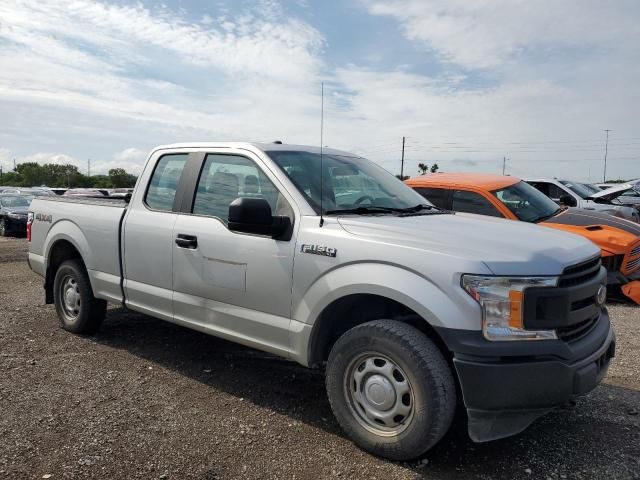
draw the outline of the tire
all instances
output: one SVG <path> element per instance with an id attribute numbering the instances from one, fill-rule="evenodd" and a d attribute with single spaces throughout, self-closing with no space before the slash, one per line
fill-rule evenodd
<path id="1" fill-rule="evenodd" d="M 0 237 L 6 237 L 7 235 L 7 233 L 6 222 L 4 218 L 0 218 Z"/>
<path id="2" fill-rule="evenodd" d="M 429 338 L 413 326 L 392 320 L 375 320 L 357 326 L 347 331 L 337 340 L 330 353 L 326 370 L 326 385 L 328 397 L 334 414 L 346 434 L 360 447 L 378 456 L 397 461 L 411 460 L 421 456 L 441 439 L 451 426 L 456 407 L 456 388 L 452 371 L 441 352 Z"/>
<path id="3" fill-rule="evenodd" d="M 89 279 L 85 268 L 80 260 L 74 259 L 63 262 L 56 271 L 53 290 L 55 306 L 61 327 L 70 332 L 80 334 L 93 334 L 97 332 L 106 314 L 106 301 L 97 299 L 94 297 Z"/>

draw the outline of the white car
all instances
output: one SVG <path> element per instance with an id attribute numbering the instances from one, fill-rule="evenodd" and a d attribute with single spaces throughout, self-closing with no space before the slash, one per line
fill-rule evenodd
<path id="1" fill-rule="evenodd" d="M 635 208 L 619 203 L 615 203 L 611 200 L 604 198 L 606 196 L 605 191 L 597 191 L 596 188 L 584 183 L 560 179 L 527 179 L 526 181 L 557 203 L 564 206 L 571 207 L 578 207 L 584 209 L 602 211 L 618 217 L 637 222 L 640 222 L 640 212 Z"/>

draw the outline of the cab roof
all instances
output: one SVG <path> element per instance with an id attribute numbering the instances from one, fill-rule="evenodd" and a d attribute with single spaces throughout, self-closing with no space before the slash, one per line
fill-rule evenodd
<path id="1" fill-rule="evenodd" d="M 301 151 L 313 153 L 320 153 L 320 148 L 317 146 L 299 145 L 280 143 L 239 142 L 190 142 L 188 143 L 178 143 L 158 146 L 152 151 L 176 149 L 197 148 L 225 148 L 250 149 L 257 149 L 264 152 L 275 151 Z M 352 153 L 332 148 L 324 147 L 323 153 L 329 155 L 336 155 L 356 157 L 359 156 Z"/>
<path id="2" fill-rule="evenodd" d="M 521 181 L 518 177 L 491 174 L 473 173 L 432 173 L 414 177 L 405 181 L 406 184 L 412 187 L 461 186 L 467 187 L 472 186 L 491 191 L 507 187 L 515 184 Z"/>

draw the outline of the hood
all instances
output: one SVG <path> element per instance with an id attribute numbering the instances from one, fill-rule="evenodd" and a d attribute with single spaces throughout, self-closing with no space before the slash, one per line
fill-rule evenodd
<path id="1" fill-rule="evenodd" d="M 581 235 L 592 241 L 602 249 L 614 254 L 625 254 L 632 245 L 637 244 L 640 239 L 640 224 L 619 218 L 605 213 L 575 208 L 570 208 L 540 224 L 541 225 Z"/>
<path id="2" fill-rule="evenodd" d="M 569 208 L 541 223 L 546 225 L 551 224 L 570 225 L 583 227 L 604 226 L 614 227 L 637 237 L 640 236 L 640 224 L 602 212 L 577 208 Z"/>
<path id="3" fill-rule="evenodd" d="M 588 198 L 593 199 L 599 199 L 604 200 L 611 201 L 620 196 L 627 191 L 632 190 L 640 195 L 640 182 L 636 181 L 637 182 L 619 184 L 596 193 L 595 193 Z"/>
<path id="4" fill-rule="evenodd" d="M 340 225 L 350 234 L 396 246 L 400 246 L 438 253 L 471 261 L 482 262 L 496 275 L 559 275 L 564 268 L 584 261 L 599 255 L 599 249 L 591 242 L 578 236 L 543 228 L 533 224 L 478 215 L 458 213 L 404 217 L 389 216 L 344 216 L 337 218 Z"/>

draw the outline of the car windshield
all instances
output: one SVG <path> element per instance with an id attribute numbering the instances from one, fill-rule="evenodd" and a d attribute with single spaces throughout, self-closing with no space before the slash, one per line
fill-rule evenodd
<path id="1" fill-rule="evenodd" d="M 7 195 L 0 197 L 0 204 L 4 207 L 10 208 L 17 207 L 29 207 L 32 197 L 29 196 Z"/>
<path id="2" fill-rule="evenodd" d="M 268 151 L 267 153 L 286 174 L 319 215 L 322 191 L 322 209 L 324 214 L 341 213 L 392 213 L 398 211 L 414 209 L 438 210 L 421 196 L 387 171 L 370 161 L 360 157 L 331 154 L 323 154 L 322 183 L 320 176 L 320 154 L 306 151 Z"/>
<path id="3" fill-rule="evenodd" d="M 583 183 L 566 181 L 564 180 L 560 180 L 560 184 L 561 183 L 570 189 L 579 196 L 583 199 L 587 199 L 588 198 L 595 193 L 596 193 L 600 190 L 595 189 L 595 188 Z"/>
<path id="4" fill-rule="evenodd" d="M 534 187 L 524 181 L 520 181 L 514 185 L 492 192 L 519 220 L 529 222 L 537 222 L 552 217 L 562 209 L 553 201 Z"/>

